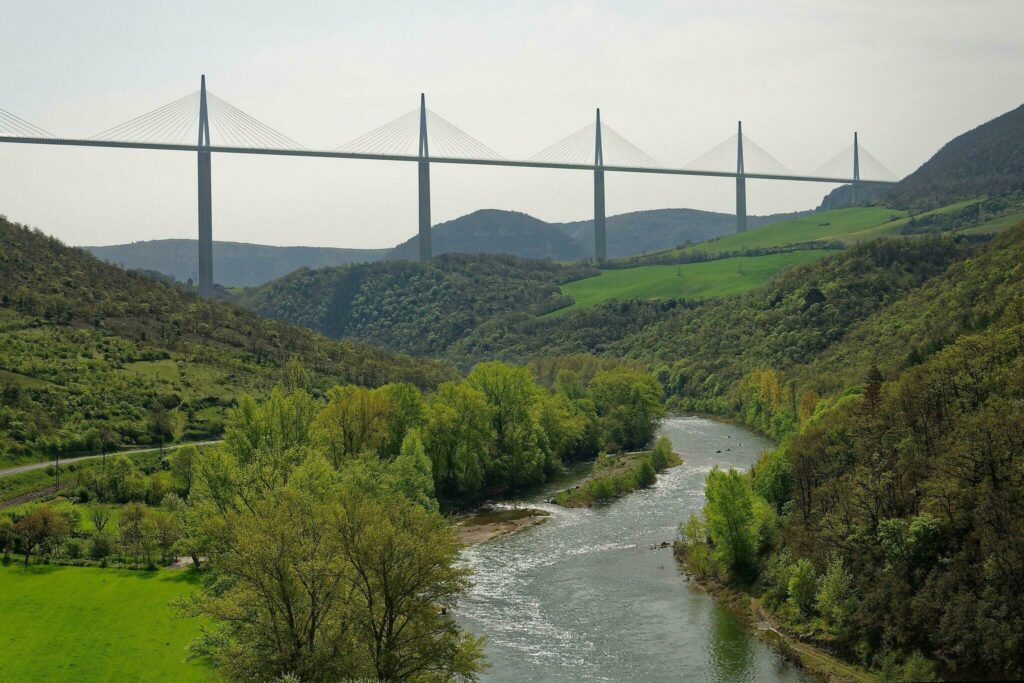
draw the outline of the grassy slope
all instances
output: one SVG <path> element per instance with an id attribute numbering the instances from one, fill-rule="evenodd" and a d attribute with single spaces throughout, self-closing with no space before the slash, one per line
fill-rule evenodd
<path id="1" fill-rule="evenodd" d="M 907 213 L 883 207 L 857 207 L 823 212 L 789 221 L 780 222 L 691 247 L 689 251 L 705 251 L 709 253 L 716 253 L 781 246 L 821 240 L 844 240 L 849 235 L 882 225 L 903 217 Z"/>
<path id="2" fill-rule="evenodd" d="M 152 572 L 70 567 L 10 565 L 0 569 L 0 650 L 4 653 L 1 679 L 19 681 L 189 681 L 214 680 L 213 673 L 199 663 L 185 663 L 187 644 L 199 634 L 199 622 L 178 617 L 170 602 L 190 594 L 199 580 L 193 572 L 167 570 Z"/>
<path id="3" fill-rule="evenodd" d="M 754 289 L 782 269 L 811 262 L 831 253 L 823 250 L 813 251 L 810 250 L 753 257 L 736 257 L 707 262 L 678 265 L 660 265 L 604 271 L 598 276 L 572 282 L 562 286 L 562 293 L 573 297 L 576 301 L 572 306 L 556 311 L 554 316 L 573 309 L 590 307 L 608 299 L 709 298 L 733 295 Z"/>

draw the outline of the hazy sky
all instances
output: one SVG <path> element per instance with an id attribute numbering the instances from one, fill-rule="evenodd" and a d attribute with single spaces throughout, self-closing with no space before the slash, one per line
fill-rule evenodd
<path id="1" fill-rule="evenodd" d="M 949 138 L 1021 104 L 1024 74 L 1024 3 L 1019 0 L 871 0 L 552 2 L 259 2 L 148 2 L 0 0 L 0 106 L 60 136 L 90 135 L 194 91 L 203 72 L 212 92 L 309 147 L 336 147 L 416 107 L 421 90 L 434 110 L 507 157 L 523 159 L 589 123 L 598 105 L 606 122 L 665 165 L 683 165 L 733 133 L 738 118 L 750 137 L 793 170 L 809 172 L 849 144 L 852 131 L 860 130 L 862 144 L 899 176 L 914 170 Z M 369 247 L 391 246 L 416 232 L 416 168 L 408 163 L 218 155 L 213 158 L 214 239 L 281 244 Z M 0 213 L 76 244 L 108 244 L 144 239 L 196 236 L 196 161 L 192 153 L 0 145 Z M 482 208 L 516 209 L 553 221 L 587 219 L 592 213 L 592 177 L 584 172 L 432 166 L 434 223 Z M 721 179 L 610 175 L 607 180 L 608 214 L 667 206 L 733 211 L 733 182 Z M 752 180 L 748 185 L 749 212 L 764 213 L 810 208 L 830 186 Z"/>

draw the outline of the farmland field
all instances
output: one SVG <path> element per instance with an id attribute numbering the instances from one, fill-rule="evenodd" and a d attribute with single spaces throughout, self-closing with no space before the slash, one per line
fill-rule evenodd
<path id="1" fill-rule="evenodd" d="M 34 565 L 27 569 L 18 563 L 0 569 L 0 649 L 4 654 L 0 680 L 44 682 L 78 680 L 101 681 L 213 681 L 212 670 L 200 663 L 185 662 L 187 644 L 200 633 L 199 622 L 178 616 L 171 602 L 187 595 L 197 586 L 198 578 L 193 572 L 177 570 L 143 571 Z"/>
<path id="2" fill-rule="evenodd" d="M 555 315 L 576 308 L 590 307 L 608 299 L 711 298 L 733 295 L 754 289 L 785 268 L 812 262 L 833 253 L 825 250 L 808 250 L 753 257 L 736 257 L 692 264 L 643 266 L 626 269 L 606 270 L 597 276 L 575 281 L 562 286 L 560 291 L 576 300 L 572 306 L 556 311 Z"/>

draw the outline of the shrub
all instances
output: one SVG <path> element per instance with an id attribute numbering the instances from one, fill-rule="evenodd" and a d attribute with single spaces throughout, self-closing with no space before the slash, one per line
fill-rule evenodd
<path id="1" fill-rule="evenodd" d="M 659 473 L 667 468 L 670 460 L 671 452 L 671 443 L 667 437 L 662 436 L 657 441 L 650 457 L 651 463 L 655 471 Z"/>
<path id="2" fill-rule="evenodd" d="M 69 559 L 75 560 L 81 558 L 82 552 L 81 543 L 77 540 L 73 539 L 66 542 L 64 549 L 66 554 Z"/>
<path id="3" fill-rule="evenodd" d="M 655 468 L 649 458 L 643 458 L 641 461 L 637 470 L 636 480 L 640 487 L 648 487 L 656 483 L 657 479 Z"/>
<path id="4" fill-rule="evenodd" d="M 787 602 L 803 616 L 810 616 L 813 607 L 817 590 L 817 576 L 814 568 L 810 561 L 802 557 L 792 568 L 788 586 L 789 597 Z"/>
<path id="5" fill-rule="evenodd" d="M 110 537 L 104 534 L 98 534 L 93 537 L 90 549 L 90 557 L 95 560 L 104 560 L 111 555 L 113 547 Z"/>

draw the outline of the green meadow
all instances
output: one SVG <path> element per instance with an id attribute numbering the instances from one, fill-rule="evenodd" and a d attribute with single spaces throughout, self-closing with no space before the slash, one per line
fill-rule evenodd
<path id="1" fill-rule="evenodd" d="M 189 594 L 197 586 L 198 576 L 190 570 L 139 571 L 59 566 L 14 564 L 0 568 L 0 651 L 4 654 L 0 680 L 33 682 L 86 680 L 93 681 L 214 681 L 212 669 L 198 662 L 185 662 L 189 642 L 200 634 L 199 621 L 179 616 L 171 603 Z"/>
<path id="2" fill-rule="evenodd" d="M 710 298 L 729 296 L 754 289 L 785 268 L 812 262 L 832 253 L 824 250 L 808 250 L 751 257 L 737 257 L 705 262 L 676 265 L 659 265 L 602 271 L 600 275 L 572 282 L 562 286 L 560 291 L 575 298 L 575 303 L 552 314 L 557 315 L 576 308 L 590 307 L 609 299 Z"/>

